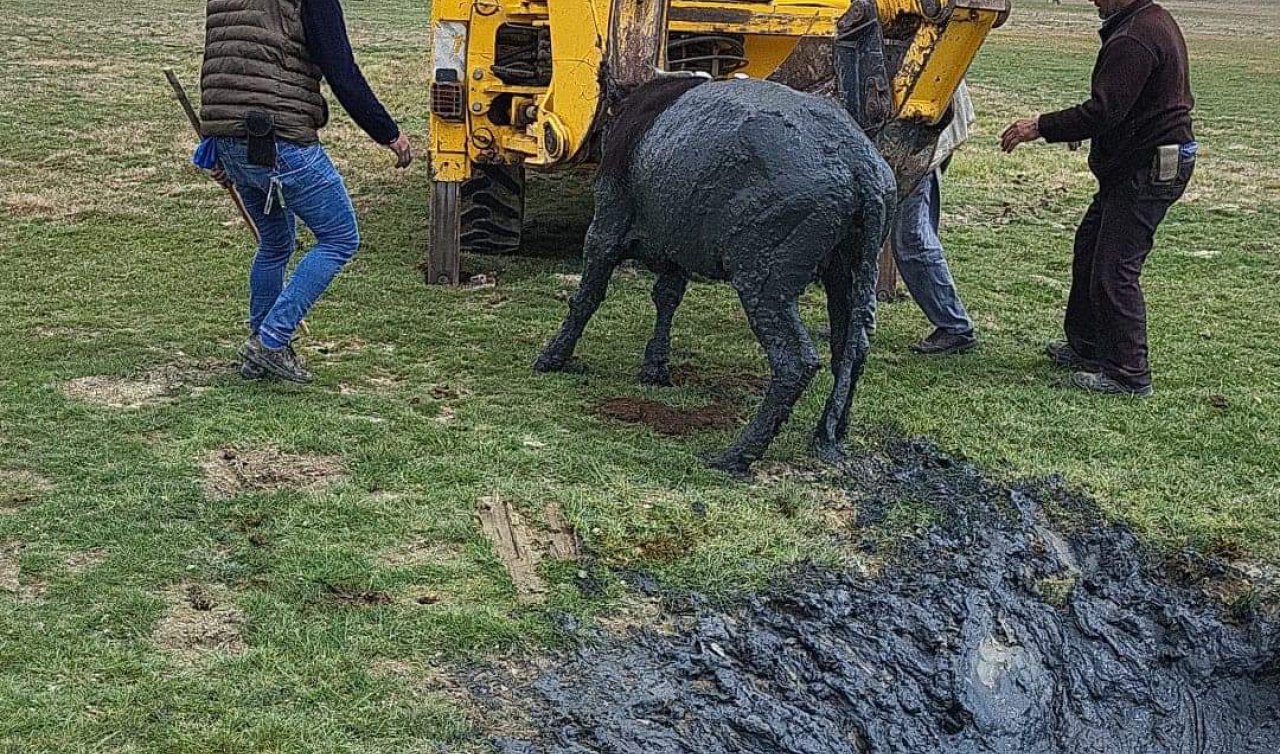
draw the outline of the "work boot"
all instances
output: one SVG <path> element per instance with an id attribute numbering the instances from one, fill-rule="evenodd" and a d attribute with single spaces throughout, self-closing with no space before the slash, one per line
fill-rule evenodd
<path id="1" fill-rule="evenodd" d="M 1054 341 L 1046 345 L 1045 353 L 1053 365 L 1067 370 L 1096 373 L 1101 371 L 1098 364 L 1082 356 L 1066 341 Z"/>
<path id="2" fill-rule="evenodd" d="M 1149 385 L 1142 387 L 1133 387 L 1120 382 L 1100 372 L 1075 372 L 1071 379 L 1072 384 L 1079 389 L 1094 393 L 1125 396 L 1137 398 L 1147 398 L 1153 395 L 1153 387 Z"/>
<path id="3" fill-rule="evenodd" d="M 310 383 L 313 379 L 312 374 L 307 370 L 291 345 L 278 349 L 267 348 L 258 337 L 254 336 L 247 341 L 241 351 L 245 363 L 257 367 L 269 375 L 300 384 Z"/>
<path id="4" fill-rule="evenodd" d="M 966 353 L 978 345 L 976 336 L 972 331 L 960 334 L 950 333 L 940 329 L 935 329 L 931 334 L 911 347 L 912 352 L 923 355 L 939 356 Z"/>

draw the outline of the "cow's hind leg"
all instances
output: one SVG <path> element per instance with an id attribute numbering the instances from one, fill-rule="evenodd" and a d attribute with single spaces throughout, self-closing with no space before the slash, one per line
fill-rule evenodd
<path id="1" fill-rule="evenodd" d="M 615 233 L 601 231 L 593 221 L 584 250 L 585 268 L 579 289 L 570 300 L 569 311 L 560 329 L 544 349 L 534 365 L 535 372 L 549 372 L 563 370 L 572 357 L 577 344 L 587 324 L 605 298 L 612 273 L 622 257 L 623 245 Z"/>
<path id="2" fill-rule="evenodd" d="M 837 463 L 845 459 L 844 444 L 856 388 L 863 372 L 870 345 L 868 334 L 873 303 L 875 271 L 878 255 L 886 234 L 889 215 L 884 204 L 875 202 L 859 228 L 834 251 L 824 276 L 832 334 L 831 344 L 834 385 L 814 435 L 814 449 L 818 456 L 829 462 Z"/>
<path id="3" fill-rule="evenodd" d="M 659 386 L 671 386 L 671 377 L 669 362 L 671 330 L 675 313 L 684 296 L 689 281 L 683 272 L 675 270 L 660 272 L 651 295 L 657 312 L 653 337 L 649 342 L 646 349 L 640 379 L 643 384 Z"/>
<path id="4" fill-rule="evenodd" d="M 732 446 L 710 461 L 710 465 L 736 475 L 745 475 L 751 464 L 762 456 L 792 412 L 794 406 L 820 367 L 817 352 L 799 315 L 796 295 L 764 297 L 748 286 L 738 285 L 739 294 L 754 332 L 768 355 L 772 375 L 759 411 Z"/>

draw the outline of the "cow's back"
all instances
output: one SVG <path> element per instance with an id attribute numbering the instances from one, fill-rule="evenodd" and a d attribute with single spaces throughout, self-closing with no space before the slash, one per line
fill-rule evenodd
<path id="1" fill-rule="evenodd" d="M 727 256 L 738 249 L 776 246 L 795 234 L 798 227 L 819 224 L 843 227 L 856 209 L 859 164 L 867 159 L 870 144 L 849 115 L 835 103 L 770 82 L 751 79 L 709 83 L 686 92 L 660 115 L 636 147 L 627 172 L 627 200 L 632 206 L 633 232 L 640 242 L 640 257 L 669 256 L 693 272 L 713 277 L 724 277 Z"/>

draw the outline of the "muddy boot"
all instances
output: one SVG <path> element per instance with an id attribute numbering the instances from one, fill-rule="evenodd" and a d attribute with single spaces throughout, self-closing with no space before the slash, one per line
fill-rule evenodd
<path id="1" fill-rule="evenodd" d="M 308 384 L 313 380 L 313 376 L 305 367 L 292 347 L 288 346 L 280 349 L 268 349 L 258 337 L 254 336 L 244 345 L 242 352 L 245 363 L 261 369 L 266 374 L 299 384 Z"/>
<path id="2" fill-rule="evenodd" d="M 1071 382 L 1075 387 L 1088 392 L 1110 395 L 1115 395 L 1138 398 L 1148 398 L 1154 394 L 1153 386 L 1136 387 L 1125 384 L 1103 373 L 1077 372 L 1072 376 Z"/>
<path id="3" fill-rule="evenodd" d="M 940 329 L 935 329 L 930 335 L 912 346 L 911 350 L 918 354 L 933 356 L 939 356 L 965 353 L 976 347 L 978 341 L 973 332 L 958 334 L 949 333 Z"/>
<path id="4" fill-rule="evenodd" d="M 1070 371 L 1095 372 L 1100 371 L 1097 364 L 1082 356 L 1072 348 L 1070 344 L 1065 341 L 1055 341 L 1046 345 L 1045 354 L 1053 365 Z"/>

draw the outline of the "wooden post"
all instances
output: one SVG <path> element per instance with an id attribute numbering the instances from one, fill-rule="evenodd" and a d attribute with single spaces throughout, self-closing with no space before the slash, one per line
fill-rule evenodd
<path id="1" fill-rule="evenodd" d="M 434 181 L 432 186 L 431 209 L 431 229 L 426 256 L 426 281 L 428 285 L 457 286 L 460 281 L 460 242 L 459 211 L 461 182 Z"/>

